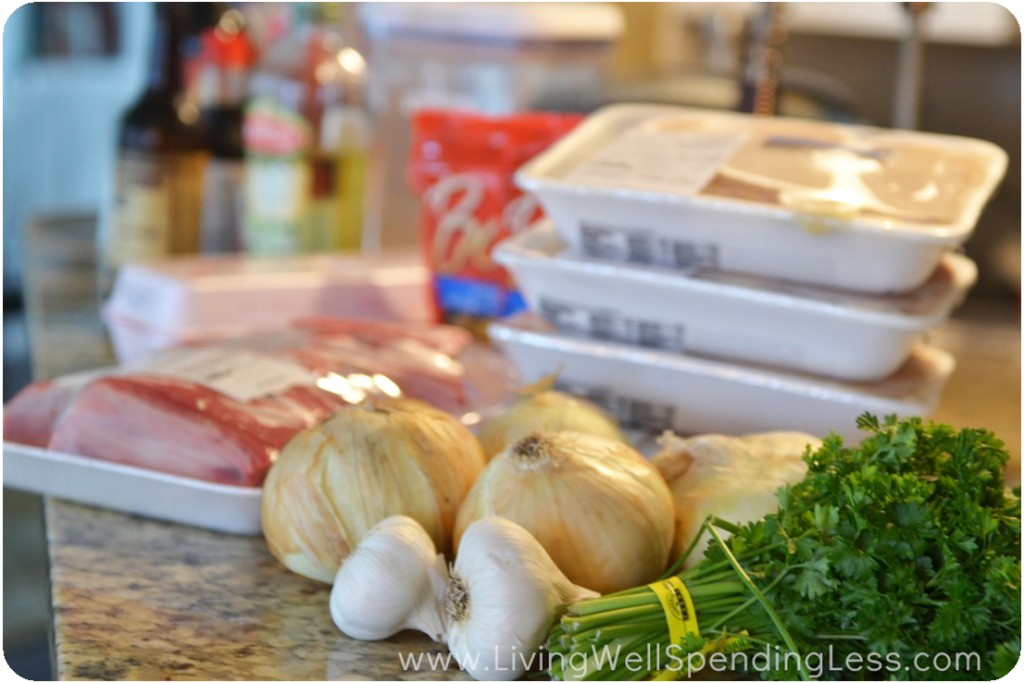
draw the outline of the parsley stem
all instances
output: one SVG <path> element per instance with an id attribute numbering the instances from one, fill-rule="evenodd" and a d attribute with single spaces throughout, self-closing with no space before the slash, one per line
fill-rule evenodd
<path id="1" fill-rule="evenodd" d="M 612 610 L 645 605 L 658 605 L 658 598 L 651 590 L 646 590 L 630 595 L 616 594 L 612 596 L 595 598 L 572 605 L 569 610 L 571 614 L 582 616 Z"/>
<path id="2" fill-rule="evenodd" d="M 600 626 L 619 623 L 639 617 L 644 617 L 651 614 L 652 610 L 645 606 L 614 609 L 599 613 L 582 616 L 568 616 L 563 618 L 562 622 L 567 631 L 575 632 L 586 630 Z M 660 606 L 653 606 L 656 611 L 660 612 Z"/>
<path id="3" fill-rule="evenodd" d="M 800 654 L 792 638 L 778 614 L 768 602 L 764 594 L 760 591 L 740 564 L 722 537 L 711 523 L 706 523 L 706 528 L 719 544 L 723 552 L 733 565 L 738 575 L 753 595 L 756 596 L 771 620 L 780 636 L 791 651 Z M 801 680 L 810 680 L 801 661 L 797 668 Z"/>

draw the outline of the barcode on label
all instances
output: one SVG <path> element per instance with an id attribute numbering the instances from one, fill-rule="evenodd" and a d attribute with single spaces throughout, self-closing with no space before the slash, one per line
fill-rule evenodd
<path id="1" fill-rule="evenodd" d="M 618 394 L 610 388 L 563 380 L 559 380 L 556 387 L 562 391 L 588 399 L 615 418 L 625 427 L 657 432 L 673 428 L 675 413 L 674 406 Z"/>
<path id="2" fill-rule="evenodd" d="M 681 269 L 717 269 L 719 265 L 718 245 L 699 243 L 654 236 L 645 230 L 613 227 L 584 223 L 580 225 L 581 250 L 584 255 L 605 260 L 621 261 Z"/>
<path id="3" fill-rule="evenodd" d="M 539 306 L 541 315 L 561 331 L 590 337 L 596 339 L 621 342 L 646 347 L 681 352 L 684 348 L 684 330 L 682 325 L 633 318 L 623 315 L 617 311 L 605 308 L 586 307 L 545 297 L 540 299 Z"/>

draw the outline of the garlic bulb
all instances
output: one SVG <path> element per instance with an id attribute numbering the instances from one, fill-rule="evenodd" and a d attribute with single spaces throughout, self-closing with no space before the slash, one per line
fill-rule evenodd
<path id="1" fill-rule="evenodd" d="M 414 629 L 425 633 L 437 642 L 444 642 L 445 626 L 443 603 L 448 574 L 444 557 L 437 553 L 432 540 L 419 523 L 406 516 L 392 516 L 377 524 L 342 563 L 334 582 L 329 603 L 332 619 L 341 631 L 350 637 L 362 640 L 379 640 L 387 638 L 404 629 Z"/>
<path id="2" fill-rule="evenodd" d="M 456 523 L 454 540 L 458 549 L 463 532 L 476 520 L 493 514 L 516 522 L 534 536 L 573 583 L 606 593 L 653 581 L 666 567 L 673 536 L 673 508 L 670 492 L 658 472 L 643 457 L 621 442 L 578 432 L 532 433 L 517 441 L 490 462 L 465 499 Z"/>
<path id="3" fill-rule="evenodd" d="M 554 383 L 555 376 L 549 376 L 523 391 L 522 397 L 502 413 L 485 424 L 479 432 L 479 438 L 487 459 L 492 458 L 514 442 L 534 431 L 544 432 L 573 431 L 588 433 L 623 442 L 627 441 L 614 420 L 591 402 L 549 389 Z"/>
<path id="4" fill-rule="evenodd" d="M 392 515 L 406 515 L 421 523 L 440 552 L 446 552 L 458 507 L 484 464 L 483 452 L 474 436 L 453 416 L 411 399 L 388 399 L 344 407 L 330 419 L 295 436 L 281 452 L 278 460 L 271 468 L 264 484 L 261 514 L 264 536 L 273 555 L 292 571 L 329 584 L 334 578 L 342 561 L 374 525 Z"/>
<path id="5" fill-rule="evenodd" d="M 447 643 L 449 650 L 467 673 L 477 680 L 511 680 L 520 677 L 534 660 L 552 625 L 569 604 L 598 596 L 595 592 L 573 585 L 558 568 L 542 547 L 527 531 L 510 521 L 496 517 L 486 517 L 470 525 L 463 537 L 449 581 L 445 603 L 448 625 Z"/>
<path id="6" fill-rule="evenodd" d="M 735 437 L 713 434 L 682 438 L 668 432 L 659 439 L 660 450 L 652 460 L 670 487 L 675 505 L 676 535 L 673 556 L 677 556 L 688 548 L 708 515 L 714 515 L 731 522 L 741 524 L 757 520 L 778 509 L 777 489 L 782 485 L 796 483 L 804 477 L 807 468 L 801 457 L 809 445 L 816 450 L 822 442 L 812 435 L 798 432 L 768 432 Z M 688 560 L 688 566 L 693 566 L 703 555 L 709 539 L 706 533 L 700 540 Z"/>

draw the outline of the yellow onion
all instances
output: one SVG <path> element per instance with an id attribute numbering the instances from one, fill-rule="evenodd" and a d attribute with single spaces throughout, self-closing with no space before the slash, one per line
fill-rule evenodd
<path id="1" fill-rule="evenodd" d="M 537 432 L 521 438 L 491 460 L 469 492 L 458 515 L 455 530 L 455 547 L 468 527 L 477 520 L 493 514 L 515 522 L 533 535 L 572 583 L 604 594 L 652 581 L 664 570 L 669 556 L 673 532 L 673 508 L 669 490 L 655 468 L 630 447 L 618 441 L 580 432 Z"/>
<path id="2" fill-rule="evenodd" d="M 626 439 L 618 427 L 616 421 L 591 402 L 551 389 L 557 376 L 551 375 L 522 390 L 520 399 L 499 415 L 487 422 L 479 432 L 479 438 L 488 460 L 505 449 L 512 443 L 532 432 L 548 432 L 571 431 L 582 432 L 620 441 L 625 443 Z"/>
<path id="3" fill-rule="evenodd" d="M 809 445 L 815 449 L 822 443 L 815 436 L 799 432 L 765 432 L 738 437 L 710 434 L 686 438 L 667 433 L 659 439 L 660 450 L 652 460 L 670 487 L 675 506 L 676 532 L 673 558 L 685 551 L 700 532 L 704 520 L 710 515 L 738 524 L 755 521 L 778 509 L 777 491 L 779 487 L 802 480 L 807 470 L 801 456 Z M 703 555 L 709 539 L 706 533 L 699 540 L 688 560 L 689 567 L 696 564 Z"/>
<path id="4" fill-rule="evenodd" d="M 261 515 L 264 535 L 272 554 L 293 572 L 330 584 L 341 563 L 374 525 L 392 515 L 407 515 L 422 525 L 440 552 L 448 550 L 453 526 L 460 503 L 486 462 L 478 441 L 455 417 L 412 399 L 392 399 L 347 406 L 322 424 L 302 432 L 288 443 L 270 470 L 264 485 Z"/>

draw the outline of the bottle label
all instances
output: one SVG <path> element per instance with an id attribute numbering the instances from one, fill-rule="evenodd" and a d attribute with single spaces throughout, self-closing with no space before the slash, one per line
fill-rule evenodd
<path id="1" fill-rule="evenodd" d="M 107 262 L 116 267 L 128 262 L 162 257 L 171 254 L 196 252 L 198 247 L 203 175 L 204 154 L 199 152 L 189 153 L 151 153 L 124 149 L 118 158 L 116 200 L 106 252 Z"/>
<path id="2" fill-rule="evenodd" d="M 201 242 L 202 252 L 228 252 L 237 251 L 239 247 L 242 210 L 242 197 L 241 190 L 243 174 L 243 163 L 238 160 L 213 158 L 209 162 L 204 173 L 204 199 L 202 211 Z"/>
<path id="3" fill-rule="evenodd" d="M 247 152 L 263 156 L 284 157 L 308 155 L 311 146 L 311 125 L 298 113 L 267 98 L 257 98 L 247 107 L 243 128 L 243 140 Z"/>
<path id="4" fill-rule="evenodd" d="M 246 161 L 245 176 L 245 219 L 244 242 L 247 250 L 259 253 L 290 253 L 303 249 L 308 241 L 305 235 L 305 217 L 311 201 L 312 171 L 310 164 L 297 157 L 251 157 Z"/>
<path id="5" fill-rule="evenodd" d="M 300 114 L 268 98 L 255 98 L 247 109 L 243 129 L 243 137 L 246 155 L 244 203 L 245 207 L 244 242 L 247 250 L 259 253 L 289 253 L 312 248 L 307 222 L 313 191 L 313 171 L 310 161 L 312 137 L 311 126 Z"/>

